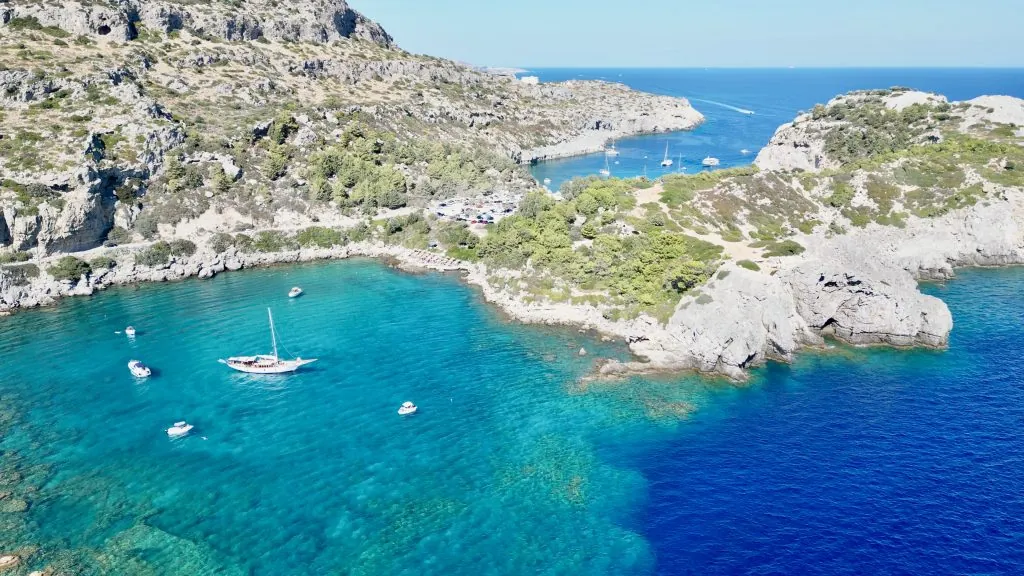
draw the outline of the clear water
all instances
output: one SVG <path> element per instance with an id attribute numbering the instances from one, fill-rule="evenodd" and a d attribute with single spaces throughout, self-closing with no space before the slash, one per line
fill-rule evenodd
<path id="1" fill-rule="evenodd" d="M 597 443 L 643 423 L 652 392 L 581 393 L 575 386 L 597 357 L 620 357 L 624 350 L 592 341 L 581 334 L 508 325 L 454 277 L 403 275 L 373 262 L 343 262 L 224 275 L 209 281 L 113 290 L 89 299 L 70 300 L 55 309 L 23 313 L 0 323 L 0 396 L 8 429 L 3 438 L 5 484 L 31 503 L 28 513 L 1 515 L 0 552 L 31 545 L 43 546 L 39 565 L 56 558 L 75 559 L 99 573 L 391 574 L 645 573 L 654 567 L 650 544 L 635 530 L 647 488 L 640 474 L 597 457 Z M 291 378 L 235 374 L 216 360 L 230 355 L 267 352 L 270 346 L 265 307 L 274 306 L 276 324 L 289 352 L 320 361 Z M 151 380 L 135 381 L 125 366 L 131 358 L 140 358 L 156 370 Z M 163 430 L 181 418 L 197 426 L 189 437 L 171 441 Z M 419 404 L 419 414 L 403 418 L 395 412 L 405 399 Z M 292 285 L 302 285 L 307 296 L 290 301 L 285 295 Z M 131 324 L 140 331 L 134 341 L 116 332 Z M 12 471 L 24 478 L 9 483 Z"/>
<path id="2" fill-rule="evenodd" d="M 24 568 L 69 567 L 87 574 L 994 574 L 1024 573 L 1024 380 L 1016 353 L 1024 336 L 1024 270 L 971 270 L 947 285 L 925 287 L 948 303 L 957 322 L 948 352 L 842 348 L 802 355 L 793 366 L 768 366 L 743 387 L 688 377 L 583 386 L 578 382 L 600 356 L 622 357 L 624 350 L 577 333 L 509 324 L 453 276 L 405 276 L 373 262 L 353 261 L 227 274 L 213 280 L 120 289 L 0 320 L 0 554 L 39 546 Z M 288 351 L 321 360 L 292 378 L 254 377 L 232 373 L 215 360 L 269 349 L 264 308 L 271 306 Z M 847 88 L 911 83 L 881 73 L 836 89 L 830 72 L 801 84 L 763 81 L 765 87 L 814 103 Z M 1014 75 L 997 71 L 942 90 L 956 99 L 986 92 L 1011 92 Z M 137 383 L 125 365 L 139 357 L 157 370 L 151 381 Z M 163 430 L 179 418 L 197 425 L 193 436 L 171 441 Z M 405 419 L 395 413 L 405 399 L 418 403 L 421 413 Z M 302 285 L 308 295 L 293 301 L 284 296 L 292 285 Z M 130 323 L 140 330 L 134 342 L 117 333 Z M 709 93 L 711 100 L 735 104 L 745 100 Z M 757 137 L 734 134 L 745 145 Z"/>
<path id="3" fill-rule="evenodd" d="M 659 94 L 687 97 L 706 118 L 705 124 L 692 131 L 630 138 L 615 143 L 621 154 L 608 166 L 613 176 L 632 177 L 644 174 L 652 178 L 680 171 L 679 154 L 686 174 L 704 170 L 700 162 L 707 156 L 719 157 L 722 168 L 749 164 L 779 126 L 790 121 L 800 112 L 851 90 L 903 86 L 940 93 L 954 100 L 965 100 L 989 93 L 1024 97 L 1024 69 L 657 69 L 540 69 L 529 72 L 545 82 L 575 79 L 597 79 L 624 83 L 636 89 Z M 551 179 L 550 189 L 555 190 L 565 181 L 578 176 L 597 175 L 606 164 L 603 153 L 542 163 L 532 169 L 539 182 Z M 667 169 L 660 166 L 667 143 L 674 165 Z M 752 116 L 738 110 L 754 111 Z"/>
<path id="4" fill-rule="evenodd" d="M 926 288 L 948 302 L 958 323 L 948 352 L 838 349 L 803 355 L 794 366 L 770 366 L 744 387 L 687 377 L 582 386 L 579 379 L 598 357 L 621 357 L 624 350 L 577 333 L 508 324 L 454 277 L 404 275 L 372 262 L 352 261 L 222 275 L 212 280 L 118 289 L 0 322 L 1 489 L 32 504 L 27 512 L 0 512 L 0 552 L 40 546 L 31 566 L 72 566 L 93 574 L 357 574 L 1016 573 L 1024 563 L 1024 439 L 1024 382 L 1014 350 L 1024 336 L 1024 270 L 968 271 L 947 286 Z M 219 357 L 268 349 L 264 307 L 273 305 L 279 330 L 290 352 L 321 358 L 310 370 L 285 378 L 237 375 L 216 362 Z M 142 358 L 157 370 L 152 379 L 138 383 L 125 368 L 130 358 Z M 163 430 L 178 418 L 197 425 L 192 436 L 170 441 Z M 415 400 L 421 413 L 402 419 L 395 412 L 403 400 Z M 290 301 L 284 295 L 293 284 L 305 287 L 308 296 Z M 140 330 L 134 342 L 116 332 L 131 322 Z"/>

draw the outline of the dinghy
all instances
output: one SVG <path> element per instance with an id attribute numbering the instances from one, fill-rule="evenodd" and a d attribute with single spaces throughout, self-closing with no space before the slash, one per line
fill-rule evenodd
<path id="1" fill-rule="evenodd" d="M 173 426 L 166 431 L 169 437 L 181 437 L 188 434 L 194 427 L 194 426 L 184 421 L 179 421 L 181 422 L 176 422 Z"/>

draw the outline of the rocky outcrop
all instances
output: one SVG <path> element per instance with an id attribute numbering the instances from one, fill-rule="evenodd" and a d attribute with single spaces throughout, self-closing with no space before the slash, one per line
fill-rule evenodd
<path id="1" fill-rule="evenodd" d="M 107 4 L 75 2 L 75 1 L 52 3 L 29 1 L 13 1 L 0 6 L 0 22 L 6 25 L 13 21 L 33 19 L 43 26 L 59 28 L 73 35 L 102 36 L 121 41 L 134 38 L 134 31 L 129 20 L 129 13 L 122 7 L 117 7 Z"/>
<path id="2" fill-rule="evenodd" d="M 920 293 L 913 278 L 905 270 L 883 268 L 862 262 L 813 260 L 802 264 L 785 274 L 785 279 L 793 294 L 798 314 L 808 325 L 824 335 L 832 335 L 852 344 L 884 344 L 907 347 L 920 345 L 934 347 L 945 346 L 953 326 L 950 312 L 941 300 Z"/>
<path id="3" fill-rule="evenodd" d="M 767 145 L 757 155 L 754 164 L 763 171 L 782 171 L 799 170 L 813 172 L 838 166 L 838 163 L 828 159 L 825 152 L 824 139 L 820 137 L 821 128 L 812 122 L 809 113 L 798 117 L 792 122 L 779 127 Z"/>
<path id="4" fill-rule="evenodd" d="M 114 5 L 73 2 L 49 3 L 19 0 L 0 8 L 0 21 L 6 24 L 15 19 L 33 18 L 44 26 L 57 27 L 73 35 L 102 36 L 122 41 L 135 38 L 139 23 L 149 30 L 167 32 L 185 29 L 197 35 L 234 41 L 264 38 L 279 41 L 327 43 L 346 38 L 365 40 L 384 46 L 392 46 L 393 40 L 382 27 L 350 8 L 345 0 L 307 0 L 296 2 L 280 3 L 269 0 L 247 0 L 235 3 L 202 2 L 198 3 L 139 0 L 121 0 Z"/>
<path id="5" fill-rule="evenodd" d="M 566 102 L 566 113 L 570 116 L 564 122 L 573 129 L 562 134 L 552 134 L 554 143 L 518 151 L 512 155 L 522 163 L 530 163 L 602 151 L 610 140 L 636 134 L 648 134 L 692 129 L 702 123 L 704 118 L 686 99 L 635 92 L 623 85 L 603 82 L 587 82 L 571 81 L 555 85 L 523 86 L 523 90 L 549 100 Z"/>
<path id="6" fill-rule="evenodd" d="M 632 344 L 633 351 L 649 360 L 652 365 L 726 374 L 741 379 L 745 368 L 762 364 L 768 359 L 786 360 L 802 346 L 821 343 L 821 338 L 798 313 L 793 293 L 789 285 L 780 279 L 727 264 L 699 295 L 685 298 L 664 329 L 647 335 L 648 339 Z"/>

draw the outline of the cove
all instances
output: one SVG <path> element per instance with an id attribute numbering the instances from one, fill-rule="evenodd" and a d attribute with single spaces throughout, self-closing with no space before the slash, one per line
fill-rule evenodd
<path id="1" fill-rule="evenodd" d="M 956 323 L 949 351 L 836 348 L 802 354 L 792 366 L 769 365 L 744 386 L 694 378 L 639 379 L 582 386 L 580 380 L 600 357 L 624 358 L 627 350 L 571 331 L 510 324 L 454 276 L 402 274 L 372 261 L 356 260 L 254 270 L 207 280 L 113 289 L 0 321 L 0 494 L 0 553 L 24 553 L 29 560 L 17 570 L 55 568 L 85 574 L 414 574 L 965 573 L 1014 573 L 1021 564 L 1024 396 L 1014 348 L 1024 335 L 1024 270 L 964 270 L 954 282 L 924 288 L 948 302 Z M 287 352 L 321 360 L 292 378 L 238 375 L 216 362 L 219 357 L 269 350 L 265 308 L 270 306 Z M 141 358 L 156 369 L 153 379 L 138 384 L 125 367 L 130 358 Z M 172 442 L 163 430 L 179 418 L 197 425 L 194 435 Z M 405 399 L 417 402 L 421 413 L 402 419 L 394 412 Z M 134 342 L 116 333 L 131 323 L 140 331 Z M 288 301 L 287 290 L 298 284 L 305 297 Z"/>

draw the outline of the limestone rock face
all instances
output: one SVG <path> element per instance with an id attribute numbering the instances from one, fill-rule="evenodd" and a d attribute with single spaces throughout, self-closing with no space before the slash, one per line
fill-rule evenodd
<path id="1" fill-rule="evenodd" d="M 13 2 L 0 8 L 0 22 L 6 24 L 16 18 L 35 18 L 41 25 L 58 27 L 74 35 L 105 36 L 121 41 L 135 38 L 140 23 L 150 30 L 172 31 L 184 28 L 198 35 L 214 37 L 230 41 L 253 40 L 263 37 L 273 40 L 327 43 L 344 38 L 354 38 L 388 46 L 394 42 L 382 27 L 350 8 L 345 0 L 303 0 L 285 3 L 272 2 L 268 0 L 247 0 L 237 3 L 152 1 L 148 0 L 119 0 L 112 5 L 75 2 L 49 3 L 23 0 Z"/>
<path id="2" fill-rule="evenodd" d="M 121 41 L 133 38 L 134 32 L 129 20 L 129 15 L 126 9 L 98 3 L 64 2 L 50 3 L 13 1 L 0 7 L 0 21 L 5 25 L 14 19 L 35 18 L 41 25 L 56 27 L 74 35 L 97 36 L 106 36 Z"/>
<path id="3" fill-rule="evenodd" d="M 811 326 L 826 334 L 834 334 L 845 341 L 856 344 L 872 344 L 881 343 L 899 346 L 923 345 L 936 347 L 946 345 L 952 326 L 952 316 L 945 304 L 939 299 L 920 293 L 912 276 L 904 270 L 877 268 L 864 271 L 863 266 L 841 261 L 818 261 L 806 262 L 786 273 L 786 279 L 792 288 L 798 313 Z"/>
<path id="4" fill-rule="evenodd" d="M 811 330 L 797 311 L 793 295 L 789 286 L 777 278 L 740 268 L 732 264 L 725 264 L 716 279 L 702 289 L 703 295 L 684 299 L 663 332 L 652 334 L 650 340 L 634 343 L 632 350 L 658 364 L 670 365 L 707 372 L 718 372 L 741 378 L 743 369 L 760 364 L 769 358 L 787 359 L 801 346 L 820 342 L 821 338 Z"/>
<path id="5" fill-rule="evenodd" d="M 813 172 L 823 169 L 836 167 L 838 164 L 829 160 L 826 156 L 824 148 L 824 140 L 817 135 L 809 115 L 805 114 L 797 118 L 794 122 L 780 126 L 769 142 L 758 154 L 754 162 L 759 169 L 766 171 L 772 170 L 785 171 L 800 169 L 804 171 Z"/>
<path id="6" fill-rule="evenodd" d="M 41 206 L 40 210 L 41 222 L 38 239 L 47 252 L 74 252 L 96 247 L 102 244 L 114 221 L 115 200 L 89 187 L 84 187 L 63 195 L 65 206 L 61 211 Z"/>

